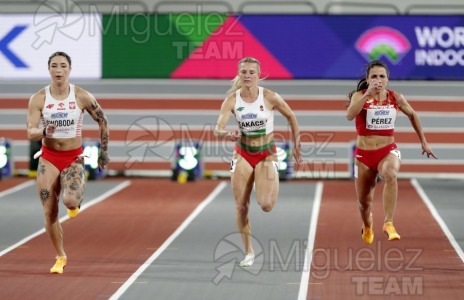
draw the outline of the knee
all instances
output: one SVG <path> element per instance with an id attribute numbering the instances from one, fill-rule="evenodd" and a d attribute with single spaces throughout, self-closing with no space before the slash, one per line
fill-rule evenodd
<path id="1" fill-rule="evenodd" d="M 50 210 L 45 210 L 44 214 L 45 216 L 45 223 L 48 224 L 52 224 L 56 222 L 58 218 L 58 211 Z"/>
<path id="2" fill-rule="evenodd" d="M 272 211 L 273 207 L 273 205 L 271 204 L 263 204 L 262 203 L 261 208 L 264 212 L 268 212 Z"/>
<path id="3" fill-rule="evenodd" d="M 394 168 L 389 168 L 382 173 L 384 174 L 381 174 L 383 178 L 386 183 L 393 183 L 397 181 L 398 170 L 397 170 Z"/>
<path id="4" fill-rule="evenodd" d="M 358 199 L 358 205 L 359 209 L 366 210 L 370 208 L 371 207 L 371 203 L 372 203 L 370 199 Z"/>
<path id="5" fill-rule="evenodd" d="M 249 205 L 247 204 L 237 204 L 236 207 L 236 211 L 237 215 L 242 216 L 246 216 L 248 213 L 249 209 Z"/>
<path id="6" fill-rule="evenodd" d="M 272 199 L 266 199 L 259 201 L 259 203 L 261 208 L 264 212 L 268 212 L 272 211 L 272 210 L 274 206 L 274 201 L 273 203 Z"/>
<path id="7" fill-rule="evenodd" d="M 358 201 L 358 207 L 363 210 L 365 210 L 369 208 L 370 206 L 370 204 L 365 202 Z"/>
<path id="8" fill-rule="evenodd" d="M 83 201 L 83 197 L 75 194 L 63 194 L 62 200 L 64 205 L 69 209 L 74 209 L 78 207 L 81 203 Z"/>

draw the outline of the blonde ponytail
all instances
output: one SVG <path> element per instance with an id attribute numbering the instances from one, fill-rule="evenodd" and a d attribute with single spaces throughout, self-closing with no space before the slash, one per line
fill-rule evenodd
<path id="1" fill-rule="evenodd" d="M 241 82 L 239 77 L 238 75 L 232 80 L 232 84 L 231 87 L 228 91 L 228 93 L 234 93 L 241 88 Z"/>

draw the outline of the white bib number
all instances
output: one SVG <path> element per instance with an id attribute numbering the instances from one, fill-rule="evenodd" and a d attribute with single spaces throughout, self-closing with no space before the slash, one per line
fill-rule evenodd
<path id="1" fill-rule="evenodd" d="M 394 129 L 394 125 L 396 118 L 396 109 L 392 108 L 367 108 L 366 123 L 366 128 L 370 130 L 385 130 Z"/>

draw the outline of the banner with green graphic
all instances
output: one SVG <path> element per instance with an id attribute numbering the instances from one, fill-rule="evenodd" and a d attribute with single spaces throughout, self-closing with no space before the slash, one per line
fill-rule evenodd
<path id="1" fill-rule="evenodd" d="M 418 80 L 464 80 L 464 42 L 463 38 L 464 16 L 387 16 L 365 15 L 361 16 L 331 15 L 249 15 L 186 14 L 111 16 L 104 16 L 103 23 L 105 30 L 103 38 L 103 78 L 180 78 L 231 79 L 237 74 L 237 61 L 246 56 L 252 56 L 260 60 L 262 76 L 271 79 L 357 79 L 362 76 L 366 65 L 370 60 L 381 59 L 387 64 L 391 72 L 391 79 Z"/>
<path id="2" fill-rule="evenodd" d="M 104 78 L 169 78 L 174 71 L 178 68 L 191 53 L 213 34 L 218 27 L 225 21 L 227 15 L 217 14 L 177 14 L 155 15 L 139 14 L 135 15 L 103 15 L 102 26 L 104 32 L 102 46 L 102 73 Z"/>

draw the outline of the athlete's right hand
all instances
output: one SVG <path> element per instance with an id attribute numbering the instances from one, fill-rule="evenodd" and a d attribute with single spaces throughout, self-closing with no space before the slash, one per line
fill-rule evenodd
<path id="1" fill-rule="evenodd" d="M 56 125 L 54 124 L 51 124 L 47 125 L 45 129 L 46 137 L 50 137 L 53 136 L 54 133 L 56 129 Z"/>
<path id="2" fill-rule="evenodd" d="M 239 140 L 241 135 L 239 131 L 237 130 L 233 130 L 235 131 L 229 131 L 226 135 L 226 139 L 231 141 L 235 141 Z"/>
<path id="3" fill-rule="evenodd" d="M 373 79 L 369 81 L 368 82 L 368 87 L 366 91 L 366 94 L 371 96 L 375 95 L 378 89 L 379 85 L 379 80 L 377 79 Z"/>

